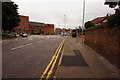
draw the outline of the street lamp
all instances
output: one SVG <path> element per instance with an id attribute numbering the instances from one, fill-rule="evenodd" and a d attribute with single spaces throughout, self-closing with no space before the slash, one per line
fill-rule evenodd
<path id="1" fill-rule="evenodd" d="M 66 15 L 64 15 L 64 29 L 66 26 Z"/>
<path id="2" fill-rule="evenodd" d="M 84 25 L 85 13 L 85 0 L 84 0 L 83 5 L 83 14 L 82 27 L 82 41 L 84 44 L 83 34 L 84 36 Z"/>

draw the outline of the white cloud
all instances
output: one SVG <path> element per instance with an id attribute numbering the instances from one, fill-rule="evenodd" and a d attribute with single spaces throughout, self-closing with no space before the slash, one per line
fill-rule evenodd
<path id="1" fill-rule="evenodd" d="M 23 15 L 27 15 L 31 18 L 29 19 L 33 21 L 38 21 L 48 23 L 55 23 L 53 24 L 58 25 L 58 22 L 60 26 L 58 27 L 63 27 L 64 23 L 64 15 L 67 15 L 67 22 L 66 20 L 67 26 L 72 28 L 72 27 L 76 28 L 74 27 L 81 25 L 82 21 L 82 16 L 83 0 L 12 0 L 15 2 L 19 5 L 19 13 Z M 85 21 L 90 20 L 98 16 L 104 16 L 108 13 L 109 13 L 113 12 L 113 9 L 111 9 L 107 6 L 104 5 L 105 0 L 86 0 L 86 10 Z"/>

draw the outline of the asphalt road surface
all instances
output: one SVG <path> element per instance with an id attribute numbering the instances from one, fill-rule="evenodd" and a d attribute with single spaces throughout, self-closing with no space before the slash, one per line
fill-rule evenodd
<path id="1" fill-rule="evenodd" d="M 55 52 L 58 46 L 62 41 L 65 38 L 58 36 L 45 36 L 35 35 L 33 36 L 33 35 L 26 38 L 18 38 L 11 40 L 3 41 L 2 44 L 2 75 L 3 78 L 41 78 L 39 77 L 43 74 L 42 73 L 48 64 Z"/>

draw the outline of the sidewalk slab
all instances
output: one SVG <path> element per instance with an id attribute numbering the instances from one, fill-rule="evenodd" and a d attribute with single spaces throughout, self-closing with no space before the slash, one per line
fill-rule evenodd
<path id="1" fill-rule="evenodd" d="M 79 39 L 79 41 L 75 38 L 68 37 L 66 40 L 63 50 L 63 55 L 62 59 L 61 64 L 57 69 L 55 75 L 56 78 L 118 78 L 118 72 L 116 67 L 115 69 L 107 67 L 112 65 L 113 64 L 108 63 L 106 67 L 105 63 L 105 58 L 104 60 L 101 56 L 101 58 L 98 58 L 98 55 L 95 55 L 95 53 L 83 45 L 80 41 Z"/>

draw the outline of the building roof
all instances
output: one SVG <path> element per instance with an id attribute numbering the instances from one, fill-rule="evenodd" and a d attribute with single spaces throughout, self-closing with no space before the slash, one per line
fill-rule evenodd
<path id="1" fill-rule="evenodd" d="M 28 17 L 30 16 L 20 15 L 18 16 L 23 17 Z"/>
<path id="2" fill-rule="evenodd" d="M 44 23 L 39 22 L 35 22 L 29 21 L 29 25 L 38 26 L 46 26 L 46 24 Z"/>
<path id="3" fill-rule="evenodd" d="M 92 22 L 98 24 L 96 23 L 100 23 L 107 17 L 99 17 L 94 19 L 93 18 Z"/>

